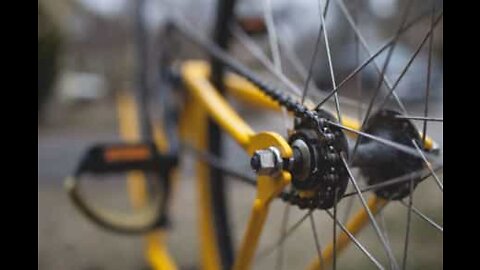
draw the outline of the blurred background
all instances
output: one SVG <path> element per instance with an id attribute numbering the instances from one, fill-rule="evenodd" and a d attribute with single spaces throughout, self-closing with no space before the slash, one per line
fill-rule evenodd
<path id="1" fill-rule="evenodd" d="M 135 90 L 136 55 L 133 13 L 135 1 L 119 0 L 38 0 L 38 269 L 148 269 L 143 253 L 142 238 L 121 236 L 105 232 L 89 222 L 72 207 L 63 189 L 63 179 L 72 172 L 83 152 L 92 143 L 119 140 L 114 96 L 120 90 Z M 320 22 L 317 0 L 272 0 L 272 12 L 282 52 L 292 51 L 296 62 L 307 69 L 311 61 Z M 187 21 L 206 36 L 210 35 L 216 0 L 146 0 L 143 12 L 149 38 L 148 48 L 154 56 L 162 39 L 162 31 L 166 20 L 175 18 Z M 183 269 L 197 269 L 198 264 L 195 204 L 191 164 L 187 159 L 173 206 L 173 227 L 169 241 L 172 254 Z M 372 53 L 396 33 L 406 1 L 396 0 L 344 0 L 356 21 Z M 368 55 L 360 45 L 345 16 L 332 0 L 326 22 L 337 83 L 353 71 Z M 386 74 L 392 79 L 397 78 L 430 27 L 431 1 L 414 0 L 408 19 L 424 16 L 411 30 L 402 35 L 391 58 Z M 419 219 L 412 217 L 413 227 L 411 255 L 409 262 L 411 269 L 443 269 L 443 236 Z M 425 105 L 425 84 L 428 61 L 428 42 L 420 51 L 397 88 L 398 95 L 412 115 L 422 115 Z M 443 118 L 443 19 L 434 30 L 429 116 Z M 347 85 L 341 95 L 342 104 L 353 117 L 363 117 L 364 109 L 356 100 L 369 101 L 379 76 L 370 64 L 358 78 Z M 443 196 L 432 181 L 424 181 L 416 191 L 415 205 L 438 223 L 443 224 Z M 233 181 L 229 188 L 234 209 L 241 209 L 232 215 L 236 239 L 240 240 L 254 193 L 251 188 Z M 292 269 L 307 262 L 315 252 L 315 246 L 303 244 L 311 240 L 311 231 L 308 225 L 303 225 L 289 241 L 286 269 Z M 256 130 L 272 129 L 284 133 L 282 119 L 277 115 L 235 104 L 238 110 Z M 384 217 L 389 229 L 392 245 L 396 245 L 400 259 L 405 227 L 406 208 L 392 205 Z M 332 89 L 325 48 L 321 46 L 313 70 L 313 79 L 320 90 Z M 260 247 L 268 246 L 276 241 L 283 207 L 281 203 L 275 203 Z M 263 18 L 264 1 L 238 0 L 237 9 L 238 19 Z M 343 256 L 349 260 L 340 260 L 340 269 L 371 269 L 368 259 L 352 246 Z M 116 182 L 92 189 L 93 196 L 107 197 L 112 200 L 126 200 L 125 183 Z M 254 69 L 261 70 L 263 66 L 238 42 L 233 42 L 232 47 L 235 57 Z M 228 160 L 229 165 L 248 171 L 248 158 L 232 141 L 226 140 L 225 145 L 226 151 L 238 153 L 227 156 L 244 157 L 244 164 Z M 184 42 L 174 52 L 183 57 L 206 57 L 197 47 Z M 443 123 L 430 122 L 429 133 L 443 149 Z M 379 249 L 372 230 L 367 227 L 359 239 L 373 250 Z M 302 77 L 295 73 L 291 60 L 282 54 L 284 72 L 299 83 Z M 259 34 L 252 37 L 265 54 L 271 56 L 267 36 Z M 324 217 L 318 216 L 319 231 L 325 245 L 330 226 L 322 226 Z M 274 257 L 260 261 L 257 269 L 273 269 Z M 443 1 L 434 1 L 438 13 L 443 10 Z M 320 101 L 318 97 L 328 92 L 311 93 L 313 101 Z M 301 211 L 293 212 L 292 223 L 301 216 Z M 378 56 L 378 63 L 383 63 L 386 53 Z M 155 70 L 155 58 L 148 64 Z"/>

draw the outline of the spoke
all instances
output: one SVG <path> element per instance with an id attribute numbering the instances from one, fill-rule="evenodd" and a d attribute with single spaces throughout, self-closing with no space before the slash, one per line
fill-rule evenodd
<path id="1" fill-rule="evenodd" d="M 326 123 L 340 128 L 349 131 L 358 135 L 375 141 L 391 147 L 408 154 L 412 155 L 416 157 L 421 157 L 421 155 L 414 149 L 410 147 L 388 140 L 360 131 L 353 129 L 337 123 L 327 120 L 326 119 Z"/>
<path id="2" fill-rule="evenodd" d="M 381 104 L 380 109 L 384 107 L 388 101 L 393 92 L 396 88 L 401 80 L 408 70 L 408 69 L 428 39 L 433 32 L 433 29 L 429 29 L 425 35 L 423 39 L 419 44 L 406 65 L 395 82 L 394 85 L 387 95 L 385 96 L 384 100 Z M 443 11 L 442 11 L 435 21 L 434 26 L 434 27 L 440 22 L 443 17 Z"/>
<path id="3" fill-rule="evenodd" d="M 395 37 L 392 37 L 373 54 L 371 55 L 359 66 L 343 80 L 338 84 L 336 88 L 329 92 L 325 98 L 320 102 L 318 104 L 315 108 L 319 108 L 327 101 L 337 92 L 341 89 L 341 87 L 349 81 L 358 73 L 362 70 L 369 64 L 377 57 L 386 49 L 393 45 Z M 414 21 L 403 28 L 402 33 L 409 29 L 412 26 L 421 18 L 423 18 L 423 16 L 413 20 Z M 435 21 L 435 26 L 440 22 L 443 17 L 443 13 L 442 11 Z M 394 90 L 390 89 L 390 91 L 387 97 L 391 96 Z M 399 80 L 398 79 L 396 83 L 397 85 Z"/>
<path id="4" fill-rule="evenodd" d="M 401 31 L 406 22 L 411 6 L 413 0 L 409 0 L 403 14 L 401 23 L 394 37 L 394 40 L 387 53 L 387 57 L 381 70 L 379 79 L 376 88 L 367 108 L 367 110 L 360 129 L 363 132 L 365 125 L 369 119 L 376 99 L 379 93 L 384 79 L 386 75 L 386 71 L 390 62 L 391 56 L 392 56 L 399 38 L 401 33 Z M 350 157 L 352 161 L 355 156 L 360 140 L 357 140 L 355 143 L 352 154 L 351 153 Z"/>
<path id="5" fill-rule="evenodd" d="M 276 250 L 299 226 L 313 213 L 313 210 L 309 210 L 306 214 L 287 230 L 283 237 L 276 243 L 272 246 L 268 248 L 267 248 L 258 254 L 257 258 L 260 259 L 266 257 Z"/>
<path id="6" fill-rule="evenodd" d="M 431 34 L 429 40 L 429 47 L 427 71 L 427 81 L 426 85 L 425 102 L 424 117 L 428 117 L 429 106 L 429 98 L 431 89 L 431 71 L 433 46 L 434 34 L 434 23 L 435 5 L 435 1 L 432 1 L 432 10 L 431 21 L 430 32 Z M 426 145 L 425 144 L 427 133 L 427 121 L 423 121 L 423 126 L 422 145 Z"/>
<path id="7" fill-rule="evenodd" d="M 362 119 L 363 104 L 362 99 L 363 101 L 363 91 L 362 76 L 361 72 L 356 78 L 355 82 L 356 84 L 357 91 L 358 109 L 357 115 L 358 119 Z M 360 47 L 358 38 L 354 33 L 353 35 L 355 47 L 355 65 L 358 66 L 360 62 Z M 353 14 L 353 19 L 355 24 L 358 25 L 357 10 L 360 9 L 359 2 L 358 0 L 355 0 L 355 10 Z M 352 200 L 350 198 L 349 202 L 350 208 L 352 204 Z M 346 212 L 348 213 L 350 210 Z"/>
<path id="8" fill-rule="evenodd" d="M 274 65 L 278 72 L 282 72 L 282 66 L 279 49 L 277 34 L 274 21 L 273 18 L 273 14 L 272 9 L 271 0 L 265 0 L 264 3 L 265 3 L 264 8 L 264 17 L 266 22 L 267 30 L 267 34 L 269 39 L 269 43 L 272 55 L 272 57 Z"/>
<path id="9" fill-rule="evenodd" d="M 324 264 L 322 253 L 322 249 L 318 237 L 314 220 L 314 218 L 313 214 L 311 215 L 310 216 L 310 221 L 314 237 L 315 243 L 316 248 L 320 264 L 320 269 L 325 269 Z"/>
<path id="10" fill-rule="evenodd" d="M 295 72 L 300 78 L 303 82 L 303 85 L 307 80 L 308 74 L 308 70 L 304 67 L 301 61 L 296 53 L 290 45 L 292 42 L 287 40 L 292 40 L 290 39 L 284 38 L 280 40 L 280 44 L 282 48 L 283 55 L 289 63 Z M 306 98 L 310 97 L 314 100 L 319 100 L 323 99 L 322 90 L 317 87 L 315 80 L 310 80 L 308 87 L 315 91 L 309 91 Z M 357 100 L 353 100 L 346 97 L 342 97 L 341 103 L 350 105 L 354 107 L 358 105 Z M 281 36 L 286 37 L 290 37 L 287 31 Z M 334 100 L 329 99 L 326 101 L 332 102 L 336 102 Z"/>
<path id="11" fill-rule="evenodd" d="M 393 41 L 391 41 L 382 46 L 376 53 L 372 55 L 359 66 L 343 80 L 338 84 L 336 88 L 335 88 L 331 91 L 327 95 L 322 101 L 317 104 L 316 108 L 320 108 L 320 107 L 340 90 L 342 86 L 352 79 L 354 76 L 362 70 L 369 64 L 377 57 L 386 49 L 390 47 L 393 43 Z"/>
<path id="12" fill-rule="evenodd" d="M 290 80 L 283 74 L 280 59 L 274 63 L 271 62 L 258 45 L 256 45 L 246 33 L 237 25 L 232 25 L 234 26 L 230 28 L 233 35 L 245 48 L 245 49 L 261 63 L 275 76 L 286 86 L 290 89 L 295 92 L 300 92 L 300 89 Z M 282 113 L 282 117 L 285 129 L 286 134 L 288 134 L 289 127 L 288 118 L 288 114 L 285 108 L 283 106 L 281 109 Z M 274 41 L 270 40 L 272 47 L 278 48 L 278 40 L 275 35 Z M 268 30 L 270 37 L 270 32 L 276 33 L 273 22 L 273 19 L 271 23 L 273 29 Z M 271 12 L 271 6 L 270 9 Z"/>
<path id="13" fill-rule="evenodd" d="M 412 142 L 415 147 L 417 151 L 420 155 L 422 159 L 426 165 L 428 169 L 431 173 L 437 184 L 443 193 L 443 184 L 438 177 L 434 171 L 431 164 L 426 158 L 423 152 L 420 148 L 415 140 L 412 140 Z"/>
<path id="14" fill-rule="evenodd" d="M 411 222 L 411 218 L 413 199 L 413 191 L 414 187 L 413 183 L 413 179 L 412 179 L 409 186 L 410 190 L 409 195 L 409 199 L 407 215 L 406 231 L 405 235 L 404 246 L 403 256 L 402 265 L 402 269 L 405 270 L 406 268 L 407 262 L 407 258 L 409 243 Z"/>
<path id="15" fill-rule="evenodd" d="M 277 71 L 274 65 L 263 52 L 261 48 L 237 25 L 233 25 L 231 31 L 233 35 L 243 47 L 263 65 L 267 70 L 284 84 L 289 89 L 291 93 L 300 98 L 302 91 L 296 84 L 283 74 Z M 307 75 L 307 70 L 302 65 L 300 61 L 296 55 L 288 45 L 288 42 L 283 42 L 279 39 L 281 46 L 282 44 L 284 54 L 287 59 L 292 65 L 295 70 L 302 78 L 302 80 L 306 81 Z M 320 94 L 320 89 L 316 86 L 315 81 L 310 81 L 310 85 L 316 92 L 308 94 L 314 98 L 320 99 L 319 92 Z M 353 106 L 358 104 L 345 98 L 342 99 L 342 103 L 349 104 Z"/>
<path id="16" fill-rule="evenodd" d="M 290 32 L 286 31 L 281 34 L 283 38 L 279 40 L 282 49 L 283 55 L 289 63 L 300 80 L 302 80 L 304 85 L 307 80 L 308 75 L 308 71 L 291 45 L 293 43 Z M 310 80 L 308 87 L 315 91 L 309 91 L 307 96 L 305 98 L 309 97 L 314 100 L 319 100 L 323 99 L 323 94 L 321 93 L 325 90 L 321 90 L 316 84 L 315 80 Z M 358 101 L 344 96 L 340 102 L 354 107 L 358 105 Z M 334 100 L 329 99 L 326 101 L 332 102 L 336 102 Z"/>
<path id="17" fill-rule="evenodd" d="M 289 79 L 281 72 L 274 65 L 262 51 L 260 47 L 252 41 L 250 37 L 236 24 L 232 29 L 232 34 L 249 53 L 256 58 L 261 63 L 262 63 L 265 68 L 268 69 L 271 74 L 275 76 L 294 94 L 299 97 L 301 96 L 302 90 Z"/>
<path id="18" fill-rule="evenodd" d="M 273 63 L 275 69 L 278 73 L 284 75 L 281 77 L 287 77 L 283 73 L 282 64 L 280 54 L 279 44 L 272 10 L 271 0 L 265 0 L 264 13 L 265 20 L 267 25 L 267 32 L 272 55 Z M 288 134 L 289 127 L 288 124 L 288 114 L 285 108 L 282 107 L 282 116 L 284 124 L 286 134 Z"/>
<path id="19" fill-rule="evenodd" d="M 327 27 L 326 29 L 325 17 L 322 12 L 321 1 L 322 0 L 318 0 L 321 17 L 321 22 L 324 27 L 323 36 L 324 34 L 325 45 L 330 74 L 331 76 L 332 85 L 332 89 L 336 89 L 336 82 L 333 67 L 329 42 Z M 343 122 L 341 120 L 341 114 L 339 104 L 338 94 L 336 93 L 335 92 L 334 97 L 336 110 L 337 114 L 337 118 L 339 122 Z"/>
<path id="20" fill-rule="evenodd" d="M 426 117 L 420 116 L 407 116 L 397 115 L 396 118 L 401 119 L 415 120 L 424 121 L 439 122 L 443 122 L 443 118 Z"/>
<path id="21" fill-rule="evenodd" d="M 285 204 L 285 207 L 283 212 L 281 228 L 280 229 L 280 236 L 279 241 L 283 238 L 285 237 L 286 231 L 288 224 L 289 215 L 290 209 L 291 204 Z M 282 241 L 278 250 L 275 269 L 283 270 L 284 258 L 284 246 Z"/>
<path id="22" fill-rule="evenodd" d="M 362 46 L 369 56 L 370 58 L 372 54 L 366 41 L 362 34 L 360 32 L 358 28 L 355 24 L 353 19 L 350 13 L 346 7 L 343 1 L 344 0 L 337 0 L 336 2 L 339 6 L 356 35 L 357 35 Z M 385 85 L 389 90 L 392 89 L 392 85 L 386 74 L 384 74 L 381 78 Z M 401 101 L 398 97 L 394 91 L 393 94 L 396 100 L 398 105 L 404 114 L 407 112 L 405 107 Z M 376 69 L 379 74 L 382 74 L 380 69 L 376 61 L 374 59 L 373 63 Z M 400 27 L 400 29 L 399 33 L 401 33 L 402 32 Z"/>
<path id="23" fill-rule="evenodd" d="M 398 265 L 393 254 L 390 247 L 386 241 L 383 234 L 380 229 L 371 211 L 366 202 L 354 177 L 348 165 L 348 164 L 343 156 L 341 156 L 341 158 L 344 164 L 344 166 L 347 171 L 349 175 L 349 178 L 357 193 L 359 197 L 361 202 L 367 213 L 371 223 L 370 223 L 380 240 L 386 252 L 390 262 L 394 267 L 394 269 L 398 269 Z"/>
<path id="24" fill-rule="evenodd" d="M 369 253 L 363 245 L 361 245 L 359 241 L 354 237 L 340 221 L 334 219 L 333 214 L 331 214 L 329 210 L 324 211 L 331 217 L 333 221 L 337 223 L 337 224 L 342 230 L 358 248 L 373 262 L 378 269 L 385 269 L 378 261 L 378 260 Z"/>
<path id="25" fill-rule="evenodd" d="M 322 32 L 324 28 L 324 26 L 323 22 L 321 22 L 317 36 L 315 44 L 314 51 L 312 57 L 310 61 L 307 78 L 304 87 L 302 94 L 302 98 L 301 100 L 302 104 L 303 104 L 308 91 L 308 87 L 310 83 L 311 77 L 312 79 L 313 68 L 317 55 L 322 35 Z M 320 3 L 321 0 L 317 0 L 319 1 L 319 11 L 323 19 L 326 15 L 327 10 L 328 11 L 329 2 L 331 1 L 327 0 L 326 6 L 323 15 Z"/>
<path id="26" fill-rule="evenodd" d="M 438 224 L 424 214 L 412 205 L 412 210 L 417 216 L 425 221 L 438 230 L 443 233 L 443 227 Z M 407 203 L 403 202 L 405 201 L 400 200 L 401 205 L 408 207 Z"/>
<path id="27" fill-rule="evenodd" d="M 399 177 L 394 178 L 381 183 L 371 185 L 366 187 L 361 190 L 361 194 L 369 191 L 375 190 L 400 183 L 410 181 L 411 178 L 421 177 L 419 181 L 420 182 L 431 176 L 432 174 L 428 169 L 424 169 L 415 172 L 406 174 Z M 342 198 L 349 197 L 355 195 L 357 195 L 357 192 L 351 192 L 343 195 Z M 435 169 L 435 171 L 443 168 L 443 165 L 438 165 Z M 426 171 L 428 175 L 422 176 Z"/>
<path id="28" fill-rule="evenodd" d="M 261 48 L 237 25 L 233 25 L 231 31 L 233 35 L 245 49 L 261 63 L 266 68 L 292 91 L 296 93 L 300 93 L 301 91 L 293 82 L 284 75 L 282 71 L 280 61 L 277 65 L 273 64 L 263 52 Z M 288 114 L 285 108 L 282 106 L 282 116 L 285 128 L 286 134 L 288 134 L 289 125 L 288 120 Z"/>

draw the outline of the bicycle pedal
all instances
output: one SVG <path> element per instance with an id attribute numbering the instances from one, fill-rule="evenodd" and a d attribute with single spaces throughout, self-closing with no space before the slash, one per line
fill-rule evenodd
<path id="1" fill-rule="evenodd" d="M 177 157 L 173 155 L 160 153 L 157 149 L 154 143 L 149 142 L 147 143 L 109 143 L 97 144 L 89 148 L 83 157 L 76 172 L 76 176 L 85 172 L 97 174 L 121 172 L 136 170 L 161 173 L 166 172 L 171 168 L 177 164 Z"/>

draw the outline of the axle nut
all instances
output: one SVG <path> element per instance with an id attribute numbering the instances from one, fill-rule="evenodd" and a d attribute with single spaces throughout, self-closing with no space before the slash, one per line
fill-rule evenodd
<path id="1" fill-rule="evenodd" d="M 252 168 L 257 174 L 262 175 L 267 175 L 274 176 L 278 175 L 281 171 L 283 167 L 283 162 L 282 158 L 278 149 L 274 147 L 270 147 L 263 150 L 259 150 L 255 151 L 251 159 L 250 163 Z"/>

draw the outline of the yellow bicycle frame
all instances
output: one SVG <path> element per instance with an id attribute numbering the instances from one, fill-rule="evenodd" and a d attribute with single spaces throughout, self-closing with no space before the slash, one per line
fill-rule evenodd
<path id="1" fill-rule="evenodd" d="M 273 132 L 262 132 L 256 133 L 234 110 L 209 81 L 209 65 L 202 61 L 187 61 L 182 64 L 181 71 L 182 79 L 189 95 L 180 122 L 180 138 L 200 150 L 206 150 L 207 136 L 207 119 L 211 118 L 251 156 L 256 150 L 273 146 L 277 147 L 285 158 L 291 157 L 292 150 L 286 140 L 281 136 Z M 235 257 L 233 269 L 238 270 L 250 269 L 264 223 L 267 217 L 270 203 L 291 181 L 291 175 L 287 172 L 283 172 L 278 177 L 258 176 L 257 181 L 257 193 L 252 208 L 248 224 L 239 249 Z M 198 217 L 202 269 L 213 270 L 221 269 L 218 246 L 215 238 L 209 186 L 209 168 L 203 161 L 197 161 L 196 168 L 199 216 Z M 228 74 L 225 78 L 227 93 L 234 97 L 247 103 L 269 109 L 280 110 L 279 106 L 255 86 L 246 80 L 234 74 Z M 146 256 L 153 269 L 177 269 L 169 255 L 164 242 L 164 232 L 160 231 L 147 235 L 147 249 Z M 361 209 L 346 223 L 346 228 L 353 235 L 359 232 L 369 221 L 366 209 Z M 129 188 L 133 201 L 142 201 L 145 195 L 143 183 L 140 176 L 131 175 Z M 388 202 L 373 195 L 369 200 L 368 205 L 373 214 L 378 213 Z M 336 247 L 337 254 L 346 248 L 350 242 L 348 235 L 342 232 L 337 236 Z M 329 243 L 322 253 L 323 262 L 326 267 L 333 259 L 333 243 Z M 125 124 L 120 127 L 125 139 L 136 140 L 138 135 L 129 134 L 138 127 Z M 356 130 L 360 128 L 359 122 L 346 116 L 342 116 L 342 124 Z M 120 122 L 135 123 L 137 118 L 133 116 L 130 108 L 130 113 L 120 113 Z M 156 125 L 156 143 L 165 147 L 166 142 L 160 127 Z M 307 269 L 320 269 L 319 259 L 315 257 Z M 431 150 L 434 141 L 427 137 L 426 148 Z M 123 104 L 119 104 L 119 108 L 133 107 L 124 99 Z"/>

